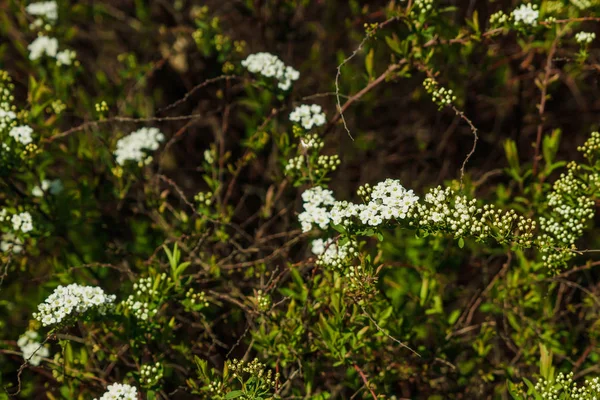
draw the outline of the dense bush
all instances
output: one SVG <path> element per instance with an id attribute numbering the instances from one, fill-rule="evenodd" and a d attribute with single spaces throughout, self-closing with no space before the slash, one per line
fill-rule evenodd
<path id="1" fill-rule="evenodd" d="M 593 230 L 600 191 L 599 68 L 596 35 L 600 5 L 590 0 L 487 1 L 449 2 L 441 0 L 339 1 L 298 0 L 25 2 L 10 0 L 0 4 L 0 260 L 0 398 L 45 399 L 355 399 L 596 399 L 600 394 L 598 379 L 600 303 L 596 253 L 600 239 Z"/>

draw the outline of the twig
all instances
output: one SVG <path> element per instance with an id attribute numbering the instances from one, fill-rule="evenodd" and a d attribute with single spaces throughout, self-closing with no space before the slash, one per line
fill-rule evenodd
<path id="1" fill-rule="evenodd" d="M 478 140 L 478 131 L 477 129 L 469 118 L 465 116 L 464 112 L 460 111 L 453 105 L 452 108 L 456 114 L 468 124 L 474 137 L 473 141 L 473 145 L 470 151 L 467 155 L 462 164 L 460 171 L 460 177 L 461 187 L 463 184 L 464 173 L 466 165 L 470 158 L 475 152 Z"/>
<path id="2" fill-rule="evenodd" d="M 337 103 L 338 112 L 328 124 L 325 130 L 325 132 L 329 131 L 332 126 L 341 119 L 346 130 L 351 139 L 354 140 L 347 126 L 344 115 L 343 113 L 355 102 L 382 82 L 394 71 L 407 62 L 404 58 L 397 63 L 390 65 L 379 77 L 372 81 L 366 86 L 347 100 L 342 107 L 340 104 L 337 82 L 337 76 L 336 79 L 336 96 L 338 104 Z"/>
<path id="3" fill-rule="evenodd" d="M 544 125 L 544 115 L 547 98 L 547 87 L 548 87 L 552 70 L 552 63 L 554 55 L 557 49 L 558 41 L 560 37 L 560 31 L 556 36 L 547 55 L 544 78 L 542 83 L 540 103 L 538 106 L 538 113 L 540 120 L 537 127 L 536 141 L 535 146 L 535 151 L 532 170 L 533 176 L 537 176 L 538 165 L 541 158 L 540 151 L 542 136 Z"/>
<path id="4" fill-rule="evenodd" d="M 354 50 L 350 56 L 343 60 L 341 64 L 339 64 L 336 71 L 335 84 L 335 90 L 337 107 L 339 116 L 337 116 L 330 122 L 330 126 L 334 122 L 341 118 L 345 129 L 348 134 L 352 140 L 354 140 L 346 123 L 343 113 L 346 108 L 350 105 L 349 103 L 351 99 L 344 105 L 344 108 L 342 108 L 340 100 L 339 78 L 341 75 L 341 71 L 342 67 L 356 56 L 362 49 L 365 43 L 373 36 L 373 32 L 366 35 L 360 43 L 358 47 Z M 399 19 L 399 17 L 393 17 L 377 25 L 376 29 L 380 29 L 390 23 Z M 386 74 L 381 80 L 385 79 Z M 375 86 L 374 84 L 371 88 Z M 358 92 L 360 93 L 364 91 Z"/>
<path id="5" fill-rule="evenodd" d="M 222 75 L 217 77 L 208 79 L 190 89 L 184 96 L 184 97 L 167 106 L 160 109 L 156 112 L 161 113 L 176 107 L 181 104 L 187 101 L 190 97 L 192 95 L 198 90 L 211 84 L 217 82 L 224 80 L 228 81 L 231 80 L 243 80 L 244 78 L 238 76 L 230 75 Z"/>
<path id="6" fill-rule="evenodd" d="M 60 138 L 66 137 L 73 133 L 84 130 L 88 128 L 114 122 L 130 122 L 134 123 L 157 122 L 174 121 L 187 120 L 204 117 L 207 115 L 205 114 L 190 114 L 190 115 L 167 117 L 154 117 L 142 118 L 120 117 L 114 117 L 102 120 L 90 121 L 81 124 L 68 130 L 62 132 L 48 138 L 42 140 L 43 143 L 50 143 Z"/>
<path id="7" fill-rule="evenodd" d="M 359 374 L 362 379 L 365 386 L 370 392 L 373 397 L 373 399 L 377 400 L 377 396 L 374 391 L 370 386 L 369 382 L 365 374 L 364 373 L 356 363 L 354 363 L 353 366 L 354 368 Z"/>
<path id="8" fill-rule="evenodd" d="M 417 352 L 399 340 L 393 337 L 383 330 L 379 325 L 369 314 L 361 304 L 360 306 L 364 313 L 375 326 L 381 332 L 387 337 L 393 341 L 397 343 L 402 347 L 406 348 L 419 357 L 421 357 L 421 355 Z"/>

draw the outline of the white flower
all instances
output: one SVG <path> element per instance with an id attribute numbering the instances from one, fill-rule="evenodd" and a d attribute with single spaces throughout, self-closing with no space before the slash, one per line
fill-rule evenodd
<path id="1" fill-rule="evenodd" d="M 356 242 L 352 241 L 348 241 L 344 244 L 340 245 L 332 239 L 323 240 L 321 239 L 315 239 L 312 244 L 312 250 L 314 254 L 318 255 L 317 264 L 337 268 L 345 266 L 351 259 L 357 255 Z"/>
<path id="2" fill-rule="evenodd" d="M 320 187 L 314 187 L 303 192 L 302 197 L 304 204 L 304 211 L 298 217 L 301 224 L 303 232 L 307 232 L 311 230 L 313 225 L 317 225 L 322 229 L 326 229 L 330 222 L 330 214 L 326 207 L 333 205 L 335 202 L 331 191 Z"/>
<path id="3" fill-rule="evenodd" d="M 76 52 L 72 50 L 67 50 L 59 51 L 56 55 L 57 64 L 60 65 L 71 65 L 73 61 L 76 57 Z"/>
<path id="4" fill-rule="evenodd" d="M 7 110 L 0 108 L 0 119 L 10 120 L 14 120 L 16 117 L 16 115 L 13 111 Z"/>
<path id="5" fill-rule="evenodd" d="M 58 19 L 58 15 L 57 4 L 55 1 L 47 1 L 34 3 L 29 4 L 25 9 L 28 14 L 32 15 L 37 16 L 45 18 L 49 22 L 54 23 Z"/>
<path id="6" fill-rule="evenodd" d="M 577 42 L 581 44 L 588 44 L 590 43 L 596 38 L 596 34 L 593 32 L 585 32 L 581 31 L 583 32 L 578 32 L 575 36 Z"/>
<path id="7" fill-rule="evenodd" d="M 58 50 L 58 42 L 56 38 L 52 38 L 45 36 L 38 36 L 33 42 L 29 44 L 28 49 L 30 53 L 29 58 L 33 61 L 38 59 L 45 54 L 51 57 L 56 57 Z"/>
<path id="8" fill-rule="evenodd" d="M 117 142 L 117 147 L 114 153 L 116 160 L 119 165 L 124 165 L 127 160 L 134 161 L 141 163 L 146 163 L 152 159 L 147 156 L 145 150 L 149 150 L 152 151 L 157 150 L 160 144 L 164 139 L 164 135 L 156 128 L 142 128 L 121 139 Z"/>
<path id="9" fill-rule="evenodd" d="M 0 251 L 5 252 L 11 251 L 16 254 L 20 253 L 23 248 L 23 242 L 12 233 L 9 232 L 2 234 L 2 238 L 0 242 Z"/>
<path id="10" fill-rule="evenodd" d="M 289 117 L 290 121 L 300 123 L 304 129 L 309 130 L 314 126 L 322 126 L 326 121 L 326 117 L 319 105 L 314 104 L 310 106 L 308 105 L 302 105 L 297 107 L 290 113 Z"/>
<path id="11" fill-rule="evenodd" d="M 17 344 L 23 354 L 23 359 L 33 366 L 38 366 L 42 360 L 42 358 L 47 358 L 49 355 L 49 349 L 45 346 L 42 345 L 39 341 L 39 334 L 34 331 L 28 330 L 18 339 Z"/>
<path id="12" fill-rule="evenodd" d="M 529 3 L 527 4 L 523 4 L 512 12 L 512 17 L 514 18 L 515 24 L 519 25 L 520 24 L 524 24 L 533 26 L 537 26 L 537 21 L 539 17 L 539 12 L 537 9 L 537 5 L 533 5 Z"/>
<path id="13" fill-rule="evenodd" d="M 32 195 L 38 197 L 43 197 L 47 192 L 53 195 L 59 194 L 63 189 L 63 185 L 61 179 L 56 179 L 51 181 L 49 180 L 44 180 L 41 182 L 41 186 L 35 186 L 32 190 Z"/>
<path id="14" fill-rule="evenodd" d="M 360 210 L 358 217 L 363 224 L 373 226 L 378 226 L 387 220 L 396 219 L 405 219 L 411 213 L 419 198 L 414 194 L 412 190 L 407 190 L 402 186 L 398 180 L 388 179 L 375 185 L 371 193 L 371 199 L 367 205 Z"/>
<path id="15" fill-rule="evenodd" d="M 126 384 L 115 383 L 108 386 L 106 392 L 98 399 L 93 399 L 96 400 L 138 400 L 137 388 Z"/>
<path id="16" fill-rule="evenodd" d="M 248 56 L 241 64 L 251 72 L 254 73 L 258 73 L 269 78 L 276 78 L 279 82 L 278 87 L 283 90 L 287 90 L 290 88 L 292 81 L 296 81 L 299 77 L 299 72 L 290 66 L 286 66 L 277 56 L 264 52 L 259 52 Z"/>
<path id="17" fill-rule="evenodd" d="M 25 233 L 29 232 L 33 230 L 32 218 L 30 212 L 23 212 L 19 214 L 14 214 L 11 219 L 11 222 L 13 226 L 13 230 L 17 231 L 19 230 Z"/>
<path id="18" fill-rule="evenodd" d="M 25 124 L 21 126 L 17 126 L 11 129 L 8 135 L 12 137 L 17 141 L 25 145 L 29 144 L 33 141 L 32 137 L 33 129 Z"/>
<path id="19" fill-rule="evenodd" d="M 71 284 L 67 286 L 58 286 L 52 294 L 42 303 L 38 307 L 38 312 L 33 314 L 34 318 L 39 321 L 45 326 L 61 323 L 65 318 L 82 314 L 91 309 L 96 309 L 103 315 L 116 299 L 115 295 L 106 295 L 104 291 L 98 287 L 84 286 L 76 284 Z"/>

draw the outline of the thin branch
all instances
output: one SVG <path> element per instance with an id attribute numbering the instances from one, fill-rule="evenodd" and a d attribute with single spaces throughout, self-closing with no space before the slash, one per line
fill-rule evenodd
<path id="1" fill-rule="evenodd" d="M 532 170 L 533 176 L 537 176 L 538 164 L 541 159 L 540 150 L 542 139 L 542 135 L 544 127 L 544 116 L 547 97 L 547 90 L 550 80 L 552 69 L 552 62 L 557 49 L 558 41 L 560 37 L 560 31 L 553 40 L 550 50 L 547 55 L 544 78 L 541 84 L 542 85 L 540 98 L 540 102 L 538 106 L 538 113 L 540 120 L 537 127 L 537 130 L 535 146 L 535 151 Z"/>
<path id="2" fill-rule="evenodd" d="M 372 37 L 374 32 L 369 32 L 363 39 L 360 43 L 358 47 L 354 50 L 350 56 L 343 60 L 341 64 L 339 64 L 336 71 L 335 84 L 335 89 L 336 99 L 338 114 L 330 124 L 330 125 L 336 121 L 341 118 L 345 129 L 348 134 L 352 140 L 354 140 L 347 125 L 346 121 L 343 114 L 344 111 L 349 105 L 350 100 L 345 104 L 343 109 L 341 105 L 340 98 L 339 79 L 341 75 L 341 71 L 342 67 L 356 56 L 360 52 L 367 41 Z M 399 19 L 399 17 L 393 17 L 377 25 L 376 29 L 380 29 L 390 23 Z M 358 95 L 357 99 L 361 97 Z M 386 78 L 384 77 L 382 80 Z"/>
<path id="3" fill-rule="evenodd" d="M 377 396 L 374 391 L 371 387 L 369 382 L 365 374 L 364 373 L 357 364 L 353 364 L 354 369 L 357 371 L 362 379 L 365 386 L 370 392 L 373 397 L 374 400 L 377 400 Z"/>

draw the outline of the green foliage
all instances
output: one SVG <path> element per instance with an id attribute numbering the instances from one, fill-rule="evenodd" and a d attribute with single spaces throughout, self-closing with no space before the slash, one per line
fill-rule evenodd
<path id="1" fill-rule="evenodd" d="M 122 399 L 329 399 L 362 398 L 485 399 L 591 399 L 598 395 L 599 278 L 595 256 L 599 241 L 594 229 L 600 190 L 600 135 L 594 110 L 599 54 L 594 34 L 599 6 L 587 0 L 549 0 L 502 9 L 500 2 L 475 2 L 465 6 L 437 0 L 366 2 L 279 1 L 177 2 L 6 3 L 0 16 L 0 349 L 0 398 L 88 399 L 123 391 Z M 62 297 L 44 303 L 54 292 Z"/>

